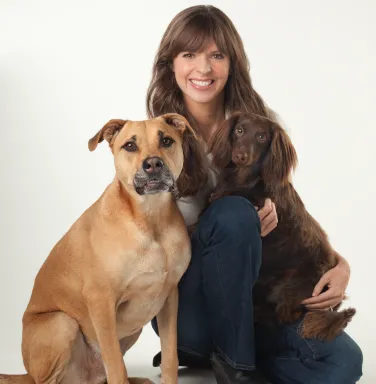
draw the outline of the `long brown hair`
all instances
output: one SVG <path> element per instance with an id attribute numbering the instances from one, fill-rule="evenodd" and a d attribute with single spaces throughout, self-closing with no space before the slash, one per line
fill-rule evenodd
<path id="1" fill-rule="evenodd" d="M 221 10 L 213 6 L 200 5 L 187 8 L 177 14 L 168 26 L 163 36 L 155 58 L 152 74 L 152 79 L 147 92 L 147 109 L 148 117 L 152 118 L 167 113 L 178 113 L 184 115 L 196 129 L 194 122 L 185 109 L 182 93 L 176 82 L 172 67 L 173 59 L 180 53 L 184 51 L 190 51 L 194 52 L 205 46 L 209 41 L 213 40 L 221 52 L 230 58 L 230 75 L 225 87 L 225 97 L 224 104 L 228 113 L 239 111 L 257 114 L 263 116 L 267 116 L 268 112 L 266 104 L 253 88 L 249 72 L 250 68 L 249 62 L 240 36 L 232 22 Z"/>

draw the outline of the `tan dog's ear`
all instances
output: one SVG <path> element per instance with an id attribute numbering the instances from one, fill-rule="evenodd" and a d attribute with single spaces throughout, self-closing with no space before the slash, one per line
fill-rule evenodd
<path id="1" fill-rule="evenodd" d="M 203 141 L 189 123 L 186 118 L 179 114 L 173 113 L 169 113 L 161 116 L 167 124 L 172 125 L 181 132 L 182 138 L 182 146 L 184 158 L 184 162 L 182 171 L 177 181 L 178 197 L 191 196 L 195 195 L 208 183 L 209 167 L 209 163 L 204 150 Z"/>
<path id="2" fill-rule="evenodd" d="M 122 128 L 127 121 L 128 120 L 116 119 L 112 119 L 104 125 L 102 129 L 98 131 L 96 135 L 90 139 L 88 143 L 88 147 L 90 151 L 94 151 L 99 143 L 100 143 L 105 139 L 109 144 L 111 146 L 118 133 Z"/>
<path id="3" fill-rule="evenodd" d="M 288 184 L 289 180 L 291 177 L 291 172 L 296 168 L 298 161 L 295 149 L 288 135 L 282 127 L 277 122 L 270 122 L 272 130 L 272 139 L 269 150 L 261 167 L 261 174 L 266 186 L 270 189 Z"/>
<path id="4" fill-rule="evenodd" d="M 197 139 L 197 135 L 196 133 L 185 117 L 179 114 L 175 113 L 169 113 L 159 116 L 168 124 L 173 126 L 177 129 L 183 134 L 187 128 L 190 132 L 191 132 L 196 139 Z"/>
<path id="5" fill-rule="evenodd" d="M 231 161 L 232 157 L 232 149 L 231 134 L 238 123 L 239 119 L 243 114 L 241 112 L 237 112 L 232 114 L 212 136 L 208 144 L 209 148 L 209 152 L 213 155 L 213 164 L 221 169 L 226 167 Z"/>

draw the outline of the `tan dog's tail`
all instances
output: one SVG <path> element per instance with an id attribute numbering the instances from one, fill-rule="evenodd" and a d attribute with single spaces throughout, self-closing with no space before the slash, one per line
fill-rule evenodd
<path id="1" fill-rule="evenodd" d="M 35 382 L 30 375 L 26 374 L 22 375 L 1 375 L 0 373 L 0 384 L 35 384 Z"/>
<path id="2" fill-rule="evenodd" d="M 342 330 L 346 328 L 347 324 L 349 323 L 356 312 L 355 308 L 351 308 L 338 312 L 336 311 L 318 311 L 308 312 L 305 317 L 299 334 L 304 338 L 318 338 L 322 340 L 331 340 L 338 336 Z"/>

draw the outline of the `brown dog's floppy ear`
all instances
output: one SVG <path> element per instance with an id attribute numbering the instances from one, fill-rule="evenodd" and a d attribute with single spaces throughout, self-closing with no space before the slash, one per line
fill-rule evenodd
<path id="1" fill-rule="evenodd" d="M 118 133 L 124 125 L 125 124 L 127 120 L 117 119 L 112 119 L 104 125 L 102 129 L 98 131 L 96 135 L 90 139 L 88 143 L 88 147 L 90 151 L 94 151 L 99 143 L 100 143 L 105 139 L 110 145 L 111 146 L 114 140 Z"/>
<path id="2" fill-rule="evenodd" d="M 161 116 L 167 124 L 171 125 L 181 131 L 182 137 L 182 146 L 184 158 L 184 162 L 182 171 L 176 183 L 178 191 L 177 196 L 178 197 L 192 196 L 197 194 L 201 188 L 205 187 L 208 181 L 209 167 L 209 163 L 204 150 L 203 141 L 189 123 L 186 118 L 179 114 L 174 113 L 170 113 Z"/>
<path id="3" fill-rule="evenodd" d="M 209 153 L 213 154 L 213 164 L 221 169 L 226 167 L 231 161 L 232 157 L 232 149 L 231 134 L 234 128 L 238 122 L 240 117 L 243 113 L 237 112 L 238 113 L 233 113 L 231 117 L 226 120 L 222 125 L 212 136 L 208 144 L 209 149 Z"/>
<path id="4" fill-rule="evenodd" d="M 261 167 L 261 174 L 266 186 L 270 189 L 280 186 L 287 185 L 292 171 L 296 168 L 298 160 L 297 159 L 297 155 L 294 147 L 288 135 L 282 127 L 275 122 L 270 122 L 272 130 L 272 139 L 269 150 Z"/>

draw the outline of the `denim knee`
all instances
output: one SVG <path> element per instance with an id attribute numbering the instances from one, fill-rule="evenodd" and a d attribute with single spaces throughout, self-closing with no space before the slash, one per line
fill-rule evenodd
<path id="1" fill-rule="evenodd" d="M 362 351 L 358 345 L 354 342 L 353 344 L 354 344 L 352 348 L 350 350 L 350 356 L 348 357 L 353 367 L 352 372 L 354 376 L 354 382 L 356 382 L 362 377 L 363 373 L 362 369 L 363 367 L 363 355 Z"/>
<path id="2" fill-rule="evenodd" d="M 311 344 L 316 353 L 315 360 L 320 363 L 323 363 L 327 365 L 326 378 L 327 383 L 334 384 L 338 383 L 351 384 L 358 382 L 362 375 L 363 357 L 362 351 L 356 342 L 346 333 L 342 332 L 336 339 L 330 342 L 315 342 L 311 340 L 306 341 Z"/>
<path id="3" fill-rule="evenodd" d="M 221 235 L 226 236 L 231 236 L 236 241 L 242 241 L 256 235 L 260 236 L 261 226 L 259 217 L 257 212 L 253 205 L 245 198 L 237 196 L 226 196 L 215 201 L 210 205 L 200 221 L 201 227 L 214 227 L 215 231 Z"/>
<path id="4" fill-rule="evenodd" d="M 335 354 L 333 357 L 337 366 L 343 373 L 343 377 L 348 378 L 350 383 L 355 383 L 362 377 L 363 355 L 362 351 L 356 342 L 345 333 L 340 336 L 341 341 L 339 344 Z"/>

